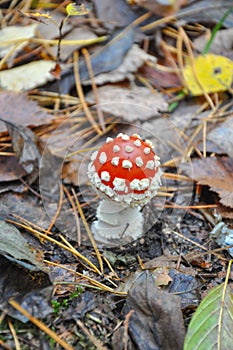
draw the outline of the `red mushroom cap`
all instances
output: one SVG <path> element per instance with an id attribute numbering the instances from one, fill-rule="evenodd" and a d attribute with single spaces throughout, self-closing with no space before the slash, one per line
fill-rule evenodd
<path id="1" fill-rule="evenodd" d="M 88 175 L 91 182 L 94 187 L 102 197 L 110 199 L 118 202 L 122 202 L 132 206 L 142 205 L 146 203 L 155 195 L 160 184 L 161 171 L 159 167 L 160 163 L 159 158 L 153 151 L 153 146 L 149 140 L 143 141 L 140 136 L 135 134 L 131 136 L 120 133 L 115 139 L 107 138 L 106 143 L 100 147 L 100 149 L 92 154 L 91 161 L 88 170 Z"/>

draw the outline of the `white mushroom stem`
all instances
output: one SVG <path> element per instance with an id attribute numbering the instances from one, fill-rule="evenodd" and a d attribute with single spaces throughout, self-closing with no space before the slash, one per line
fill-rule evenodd
<path id="1" fill-rule="evenodd" d="M 122 240 L 126 243 L 136 239 L 142 236 L 143 232 L 143 223 L 144 219 L 139 207 L 132 208 L 115 202 L 106 200 L 102 200 L 97 210 L 97 218 L 98 220 L 94 222 L 92 226 L 92 230 L 96 240 L 105 243 L 109 243 L 113 242 L 117 240 Z"/>

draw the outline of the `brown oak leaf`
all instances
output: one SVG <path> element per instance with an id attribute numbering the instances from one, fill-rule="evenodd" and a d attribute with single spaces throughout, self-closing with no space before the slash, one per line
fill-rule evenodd
<path id="1" fill-rule="evenodd" d="M 184 164 L 180 166 L 188 175 L 202 185 L 208 185 L 212 191 L 217 192 L 220 197 L 220 201 L 223 205 L 228 207 L 233 208 L 233 159 L 228 157 L 210 157 L 208 158 L 204 158 L 192 161 L 192 169 Z"/>

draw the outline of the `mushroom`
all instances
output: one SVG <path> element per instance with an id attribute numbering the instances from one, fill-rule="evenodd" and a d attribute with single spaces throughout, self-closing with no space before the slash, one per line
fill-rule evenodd
<path id="1" fill-rule="evenodd" d="M 119 240 L 126 243 L 141 237 L 143 233 L 143 215 L 140 211 L 141 207 L 151 200 L 151 198 L 155 196 L 160 185 L 161 172 L 159 157 L 154 153 L 152 143 L 148 140 L 142 140 L 140 136 L 136 134 L 129 136 L 127 134 L 119 133 L 116 138 L 107 138 L 106 143 L 101 146 L 99 150 L 93 153 L 88 168 L 88 176 L 91 183 L 102 199 L 97 210 L 97 220 L 92 225 L 92 230 L 96 240 L 103 243 L 113 243 Z"/>

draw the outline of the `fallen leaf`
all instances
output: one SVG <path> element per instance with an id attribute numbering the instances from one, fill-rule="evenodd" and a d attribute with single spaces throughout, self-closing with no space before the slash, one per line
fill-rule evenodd
<path id="1" fill-rule="evenodd" d="M 97 0 L 93 0 L 94 7 L 96 14 L 97 18 L 101 21 L 104 27 L 112 30 L 116 28 L 123 28 L 133 22 L 136 18 L 142 14 L 132 10 L 125 0 L 119 0 L 117 1 L 113 0 L 101 1 Z"/>
<path id="2" fill-rule="evenodd" d="M 132 122 L 136 120 L 146 120 L 152 117 L 159 116 L 160 114 L 160 110 L 163 111 L 167 110 L 168 104 L 164 99 L 162 94 L 158 93 L 152 93 L 148 88 L 135 86 L 131 89 L 128 89 L 110 85 L 106 85 L 99 88 L 98 91 L 99 102 L 99 106 L 101 110 L 112 115 L 120 117 L 129 122 Z M 87 94 L 86 100 L 90 103 L 95 103 L 95 100 L 93 92 Z"/>
<path id="3" fill-rule="evenodd" d="M 181 272 L 174 269 L 173 269 L 169 271 L 169 276 L 170 276 L 172 280 L 168 287 L 169 294 L 170 293 L 177 294 L 180 298 L 181 308 L 183 309 L 192 307 L 198 305 L 199 297 L 197 290 L 198 286 L 198 283 L 194 276 L 193 276 L 189 274 L 181 273 Z"/>
<path id="4" fill-rule="evenodd" d="M 93 39 L 97 39 L 97 35 L 90 30 L 90 28 L 82 26 L 81 28 L 77 27 L 78 28 L 73 28 L 68 34 L 64 36 L 61 42 L 60 54 L 60 58 L 62 62 L 66 61 L 72 54 L 75 50 L 79 50 L 81 48 L 85 46 L 85 40 Z M 77 40 L 83 41 L 83 44 L 77 45 L 74 41 L 74 45 L 63 45 L 64 41 Z M 51 46 L 51 51 L 53 54 L 55 58 L 57 54 L 57 47 L 55 44 L 52 48 Z"/>
<path id="5" fill-rule="evenodd" d="M 10 69 L 1 71 L 0 74 L 0 82 L 1 88 L 8 90 L 18 91 L 29 90 L 42 85 L 49 81 L 54 80 L 54 77 L 49 72 L 54 68 L 56 64 L 54 61 L 39 60 L 35 61 Z"/>
<path id="6" fill-rule="evenodd" d="M 127 78 L 130 82 L 134 79 L 133 73 L 146 62 L 150 61 L 152 62 L 156 62 L 156 58 L 148 54 L 143 50 L 138 47 L 135 43 L 128 51 L 125 56 L 121 64 L 115 69 L 108 73 L 103 73 L 98 75 L 94 77 L 94 80 L 97 85 L 102 85 L 109 82 L 115 83 L 116 82 L 122 81 Z M 88 80 L 83 82 L 84 85 L 91 84 L 91 80 Z"/>
<path id="7" fill-rule="evenodd" d="M 231 8 L 232 4 L 232 0 L 212 0 L 211 2 L 208 0 L 200 0 L 198 1 L 189 1 L 187 6 L 180 10 L 177 15 L 186 23 L 188 22 L 203 23 L 216 23 L 220 21 L 227 11 Z M 224 26 L 228 28 L 233 26 L 233 14 L 230 13 L 224 22 Z"/>
<path id="8" fill-rule="evenodd" d="M 211 44 L 209 52 L 218 55 L 223 55 L 227 54 L 227 52 L 232 50 L 233 46 L 233 28 L 229 28 L 227 29 L 223 29 L 218 31 L 215 36 Z M 194 40 L 193 44 L 195 49 L 201 52 L 203 51 L 206 45 L 210 38 L 211 37 L 207 37 L 207 35 L 202 35 Z"/>
<path id="9" fill-rule="evenodd" d="M 141 273 L 136 279 L 127 296 L 123 312 L 125 316 L 131 312 L 128 324 L 129 349 L 133 346 L 141 350 L 157 350 L 161 349 L 166 350 L 179 350 L 183 349 L 183 343 L 185 331 L 184 328 L 183 319 L 180 307 L 180 302 L 179 297 L 160 290 L 156 287 L 154 277 L 147 271 Z M 123 337 L 124 327 L 121 327 L 118 331 L 118 337 L 116 332 L 113 339 L 113 350 L 124 350 Z"/>
<path id="10" fill-rule="evenodd" d="M 128 28 L 116 33 L 110 41 L 92 54 L 90 57 L 93 72 L 94 76 L 106 72 L 110 72 L 118 67 L 122 63 L 123 59 L 128 51 L 131 47 L 133 43 L 134 39 L 134 30 L 131 28 Z M 65 94 L 69 92 L 71 88 L 75 85 L 75 80 L 73 67 L 62 71 L 61 76 L 59 83 L 60 94 L 61 93 Z M 89 71 L 88 71 L 85 60 L 80 60 L 79 64 L 80 80 L 83 81 L 90 79 Z M 50 84 L 49 89 L 52 90 L 57 90 L 57 81 L 55 85 L 55 83 Z"/>
<path id="11" fill-rule="evenodd" d="M 54 118 L 38 106 L 37 102 L 29 99 L 26 94 L 21 92 L 7 91 L 1 91 L 0 96 L 0 107 L 1 105 L 0 114 L 0 118 L 1 118 L 14 124 L 14 123 L 19 124 L 23 126 L 37 126 L 47 124 L 51 122 Z M 0 122 L 0 132 L 7 130 L 6 125 L 2 122 Z"/>
<path id="12" fill-rule="evenodd" d="M 228 154 L 232 159 L 233 157 L 233 117 L 228 117 L 230 118 L 226 120 L 218 125 L 212 130 L 207 134 L 207 140 L 221 148 L 222 154 Z M 207 150 L 210 152 L 215 152 L 210 149 Z"/>
<path id="13" fill-rule="evenodd" d="M 172 279 L 169 275 L 169 269 L 165 267 L 160 267 L 162 268 L 158 268 L 154 271 L 153 272 L 153 276 L 155 279 L 155 283 L 157 286 L 168 285 L 172 280 Z"/>
<path id="14" fill-rule="evenodd" d="M 220 197 L 220 202 L 225 206 L 233 208 L 233 159 L 226 157 L 211 157 L 207 158 L 204 158 L 192 161 L 192 169 L 189 165 L 187 169 L 187 164 L 181 164 L 180 167 L 192 178 L 202 185 L 208 185 L 212 191 L 214 191 L 218 193 Z"/>
<path id="15" fill-rule="evenodd" d="M 20 165 L 16 156 L 3 156 L 1 157 L 0 158 L 0 182 L 8 182 L 17 180 L 22 177 L 26 175 L 26 173 L 22 166 Z M 6 183 L 5 186 L 7 187 Z"/>
<path id="16" fill-rule="evenodd" d="M 33 183 L 38 176 L 39 172 L 39 164 L 41 157 L 41 155 L 38 147 L 39 141 L 34 133 L 28 128 L 20 125 L 14 124 L 8 121 L 4 121 L 7 127 L 9 133 L 11 137 L 11 141 L 14 152 L 15 152 L 20 164 L 27 173 L 27 181 L 29 184 Z M 3 119 L 0 120 L 3 121 Z"/>
<path id="17" fill-rule="evenodd" d="M 34 253 L 32 249 L 29 245 L 26 240 L 21 234 L 18 229 L 11 225 L 1 220 L 0 221 L 0 254 L 10 260 L 16 262 L 20 265 L 25 266 L 29 269 L 33 271 L 44 270 L 43 265 L 37 259 L 35 250 Z"/>
<path id="18" fill-rule="evenodd" d="M 161 255 L 148 261 L 144 263 L 144 268 L 147 269 L 153 269 L 165 267 L 168 269 L 175 268 L 177 264 L 178 258 L 178 256 L 173 256 Z"/>
<path id="19" fill-rule="evenodd" d="M 178 78 L 177 74 L 174 73 L 161 70 L 153 66 L 154 67 L 144 64 L 139 70 L 139 75 L 148 80 L 152 85 L 153 86 L 159 88 L 163 87 L 164 88 L 176 87 L 180 87 L 181 83 L 179 79 Z"/>
<path id="20" fill-rule="evenodd" d="M 43 205 L 36 196 L 32 195 L 29 193 L 19 193 L 7 192 L 5 193 L 1 193 L 0 208 L 0 215 L 1 219 L 6 219 L 7 217 L 16 215 L 29 221 L 44 229 L 48 228 L 52 220 L 48 217 Z"/>
<path id="21" fill-rule="evenodd" d="M 217 210 L 217 211 L 221 216 L 222 218 L 229 219 L 233 220 L 233 210 L 231 208 L 224 206 L 220 204 L 219 203 Z"/>
<path id="22" fill-rule="evenodd" d="M 233 62 L 229 59 L 223 56 L 211 54 L 205 55 L 200 55 L 195 58 L 193 64 L 187 63 L 183 71 L 183 75 L 188 89 L 194 97 L 195 96 L 203 95 L 203 90 L 207 93 L 217 92 L 224 91 L 231 87 L 233 76 L 232 74 L 233 70 Z"/>
<path id="23" fill-rule="evenodd" d="M 8 303 L 9 299 L 13 298 L 24 308 L 37 318 L 44 318 L 53 311 L 50 301 L 53 288 L 47 274 L 42 271 L 35 271 L 27 270 L 25 267 L 19 266 L 0 255 L 0 287 L 1 291 L 0 298 L 0 309 L 10 316 L 25 323 L 29 320 L 19 312 L 17 311 Z"/>
<path id="24" fill-rule="evenodd" d="M 50 70 L 50 74 L 53 75 L 54 78 L 59 79 L 60 79 L 61 69 L 61 67 L 59 63 L 56 63 L 55 67 L 54 68 Z"/>
<path id="25" fill-rule="evenodd" d="M 173 14 L 178 11 L 179 8 L 187 2 L 187 0 L 160 0 L 127 0 L 129 4 L 142 6 L 143 7 L 155 14 L 163 16 L 168 16 Z"/>
<path id="26" fill-rule="evenodd" d="M 34 37 L 36 32 L 37 26 L 35 23 L 30 25 L 24 26 L 7 26 L 1 29 L 0 32 L 0 57 L 3 57 L 9 53 L 12 52 L 12 53 L 8 59 L 8 62 L 10 65 L 14 58 L 17 54 L 17 53 L 23 49 L 23 47 L 27 45 L 29 39 Z M 20 41 L 22 41 L 21 44 L 20 43 L 19 45 Z M 11 42 L 14 41 L 13 43 Z M 6 44 L 9 43 L 8 45 Z"/>

